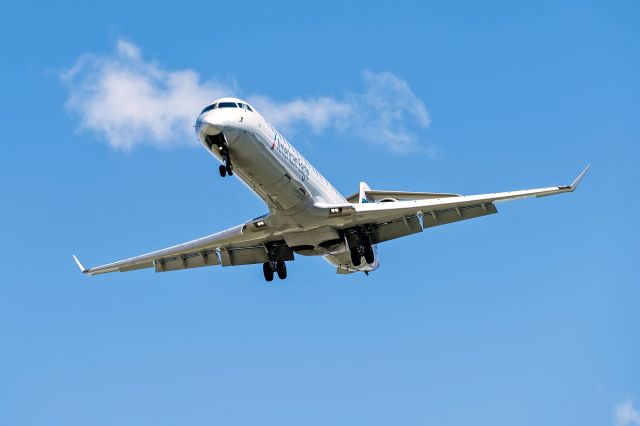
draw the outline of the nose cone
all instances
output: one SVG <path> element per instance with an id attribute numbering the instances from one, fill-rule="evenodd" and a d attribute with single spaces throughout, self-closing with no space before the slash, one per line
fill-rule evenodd
<path id="1" fill-rule="evenodd" d="M 242 110 L 239 108 L 219 108 L 204 112 L 197 119 L 195 128 L 197 136 L 203 141 L 208 136 L 215 136 L 223 132 L 228 139 L 234 139 L 240 131 L 246 127 L 243 118 Z"/>
<path id="2" fill-rule="evenodd" d="M 201 139 L 207 136 L 213 136 L 217 135 L 223 131 L 225 127 L 225 121 L 222 116 L 215 111 L 210 111 L 199 116 L 196 123 L 196 132 Z"/>

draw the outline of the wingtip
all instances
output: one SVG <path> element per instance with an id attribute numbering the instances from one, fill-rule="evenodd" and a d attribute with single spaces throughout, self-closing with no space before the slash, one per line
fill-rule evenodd
<path id="1" fill-rule="evenodd" d="M 84 267 L 76 256 L 77 255 L 72 255 L 73 258 L 81 272 L 86 274 L 88 271 L 89 270 Z"/>
<path id="2" fill-rule="evenodd" d="M 591 165 L 591 163 L 589 163 L 578 176 L 573 182 L 570 186 L 571 191 L 574 191 L 579 185 L 589 169 Z"/>

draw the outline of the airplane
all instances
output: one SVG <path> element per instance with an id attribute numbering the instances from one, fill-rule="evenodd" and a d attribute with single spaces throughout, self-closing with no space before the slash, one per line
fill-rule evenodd
<path id="1" fill-rule="evenodd" d="M 154 268 L 156 272 L 162 272 L 217 265 L 230 266 L 262 264 L 264 279 L 270 283 L 276 274 L 280 280 L 287 277 L 286 262 L 293 261 L 296 256 L 321 256 L 334 266 L 338 274 L 361 272 L 368 274 L 379 267 L 377 244 L 418 233 L 428 228 L 497 213 L 495 203 L 529 197 L 540 197 L 575 191 L 588 169 L 589 164 L 570 185 L 467 196 L 452 193 L 412 192 L 373 190 L 364 182 L 360 183 L 358 193 L 345 197 L 313 166 L 248 102 L 235 98 L 221 98 L 206 106 L 198 116 L 194 127 L 198 139 L 205 149 L 222 163 L 219 167 L 220 177 L 236 175 L 247 187 L 267 204 L 268 213 L 217 233 L 167 248 L 92 268 L 85 268 L 74 254 L 73 259 L 84 274 L 90 275 Z"/>

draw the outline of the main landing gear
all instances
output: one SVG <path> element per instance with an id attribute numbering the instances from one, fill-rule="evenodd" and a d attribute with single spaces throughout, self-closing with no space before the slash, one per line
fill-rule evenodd
<path id="1" fill-rule="evenodd" d="M 367 264 L 373 264 L 375 261 L 375 256 L 370 237 L 367 234 L 354 233 L 347 235 L 347 239 L 350 252 L 350 256 L 352 264 L 357 267 L 362 264 L 362 258 L 363 256 Z"/>
<path id="2" fill-rule="evenodd" d="M 264 277 L 267 282 L 271 282 L 274 277 L 274 272 L 276 272 L 279 279 L 284 280 L 287 276 L 287 271 L 285 261 L 281 260 L 266 262 L 263 265 L 263 269 Z"/>

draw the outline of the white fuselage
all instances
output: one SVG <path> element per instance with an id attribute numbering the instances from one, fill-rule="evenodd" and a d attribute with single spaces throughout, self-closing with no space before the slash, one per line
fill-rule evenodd
<path id="1" fill-rule="evenodd" d="M 217 158 L 222 161 L 221 149 L 215 145 L 211 146 L 209 138 L 224 134 L 234 174 L 268 205 L 270 212 L 271 225 L 284 229 L 304 231 L 314 227 L 313 206 L 325 204 L 344 204 L 348 203 L 344 196 L 339 193 L 285 138 L 253 108 L 251 110 L 239 108 L 219 108 L 203 111 L 197 119 L 195 129 L 198 138 L 205 148 Z M 343 264 L 331 254 L 346 253 L 348 248 L 344 244 L 327 251 L 310 251 L 301 254 L 311 254 L 326 255 L 328 260 L 335 264 Z M 356 270 L 366 271 L 377 268 L 378 262 L 373 265 L 363 265 Z M 225 100 L 238 103 L 247 103 L 238 99 L 227 98 L 216 101 L 216 105 Z"/>
<path id="2" fill-rule="evenodd" d="M 221 156 L 218 150 L 209 148 L 205 140 L 206 135 L 215 135 L 223 131 L 229 148 L 234 171 L 248 187 L 264 200 L 271 210 L 288 211 L 308 202 L 339 203 L 347 203 L 346 199 L 269 123 L 258 112 L 235 108 L 219 108 L 204 113 L 198 117 L 196 124 L 196 132 L 200 141 L 211 153 L 221 160 Z"/>

